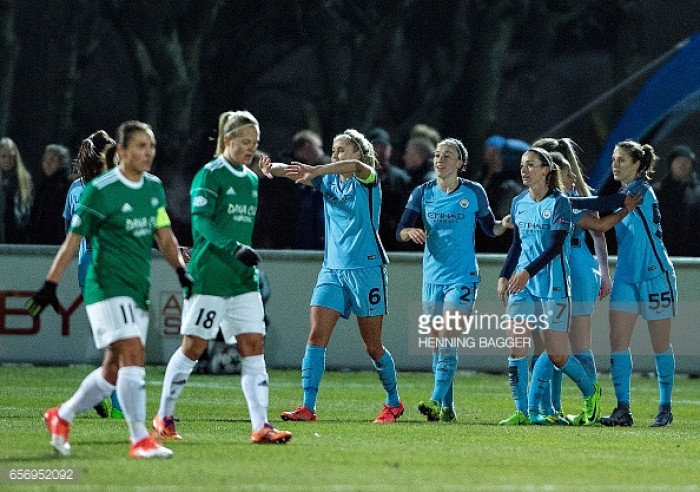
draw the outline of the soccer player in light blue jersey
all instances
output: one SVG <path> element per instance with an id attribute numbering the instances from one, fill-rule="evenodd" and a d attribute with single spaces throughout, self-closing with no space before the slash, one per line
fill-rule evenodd
<path id="1" fill-rule="evenodd" d="M 380 183 L 376 170 L 376 157 L 371 143 L 358 131 L 349 129 L 334 138 L 330 165 L 310 166 L 294 162 L 288 166 L 280 164 L 261 166 L 261 171 L 268 176 L 286 176 L 300 183 L 316 187 L 324 194 L 325 238 L 324 260 L 311 301 L 311 327 L 302 364 L 303 404 L 292 411 L 281 413 L 281 419 L 292 421 L 312 421 L 317 419 L 316 408 L 317 393 L 325 368 L 325 351 L 339 317 L 348 318 L 351 312 L 355 314 L 366 349 L 373 362 L 386 393 L 385 403 L 374 423 L 393 423 L 404 413 L 404 406 L 399 397 L 393 358 L 382 342 L 382 320 L 387 311 L 387 281 L 386 266 L 388 260 L 378 234 L 381 199 Z"/>
<path id="2" fill-rule="evenodd" d="M 600 417 L 600 386 L 593 382 L 577 359 L 567 355 L 568 333 L 571 310 L 568 261 L 572 223 L 572 211 L 568 199 L 557 189 L 561 186 L 557 168 L 546 151 L 533 147 L 523 154 L 520 167 L 523 184 L 529 188 L 512 201 L 511 215 L 515 230 L 513 242 L 498 280 L 498 296 L 507 302 L 507 313 L 511 319 L 508 336 L 516 343 L 511 343 L 508 374 L 517 413 L 502 421 L 500 425 L 524 425 L 530 423 L 529 411 L 537 411 L 528 405 L 528 384 L 527 343 L 518 343 L 518 339 L 530 336 L 530 331 L 537 328 L 542 330 L 547 357 L 540 357 L 533 370 L 533 384 L 537 384 L 540 393 L 549 387 L 551 376 L 547 377 L 548 359 L 577 384 L 584 398 L 584 406 L 578 423 L 592 426 Z M 531 416 L 534 421 L 539 420 L 540 414 Z"/>
<path id="3" fill-rule="evenodd" d="M 78 152 L 77 165 L 79 177 L 73 181 L 67 193 L 63 215 L 67 234 L 69 230 L 72 218 L 77 208 L 81 196 L 86 185 L 95 177 L 105 171 L 114 167 L 114 160 L 116 149 L 116 142 L 103 130 L 98 130 L 82 141 Z M 84 290 L 87 271 L 92 259 L 92 250 L 89 237 L 84 237 L 81 241 L 78 256 L 78 281 L 81 292 Z M 110 396 L 112 407 L 109 411 L 107 399 L 93 407 L 101 417 L 123 418 L 123 413 L 115 390 Z"/>
<path id="4" fill-rule="evenodd" d="M 434 169 L 436 178 L 416 187 L 411 194 L 396 232 L 397 240 L 424 245 L 422 295 L 423 313 L 432 316 L 455 312 L 469 316 L 473 309 L 480 280 L 474 243 L 474 234 L 477 221 L 488 236 L 501 235 L 505 229 L 501 222 L 496 222 L 485 192 L 481 185 L 458 176 L 459 171 L 467 165 L 468 153 L 462 142 L 453 138 L 447 138 L 438 143 L 434 155 Z M 453 396 L 454 378 L 458 360 L 457 348 L 453 344 L 445 343 L 433 353 L 434 389 L 429 400 L 419 402 L 418 409 L 430 421 L 452 421 L 456 419 Z M 449 336 L 464 327 L 456 326 L 449 331 L 442 330 L 433 333 L 447 343 Z M 425 228 L 416 227 L 421 219 Z"/>
<path id="5" fill-rule="evenodd" d="M 601 217 L 586 210 L 573 209 L 573 228 L 569 258 L 570 276 L 577 281 L 571 283 L 572 312 L 569 333 L 569 340 L 573 354 L 581 363 L 592 380 L 597 381 L 595 361 L 592 351 L 591 323 L 596 299 L 603 299 L 611 292 L 612 284 L 609 273 L 607 244 L 604 233 L 613 227 L 641 201 L 641 196 L 625 196 L 625 205 L 630 208 L 621 208 L 619 212 Z M 592 194 L 582 175 L 578 154 L 579 147 L 570 138 L 542 138 L 534 142 L 533 146 L 549 151 L 553 161 L 559 167 L 563 186 L 562 191 L 570 197 L 590 197 Z M 543 423 L 558 423 L 566 426 L 569 422 L 564 420 L 561 403 L 561 392 L 562 372 L 552 370 L 552 379 L 551 392 L 544 391 L 540 405 L 542 414 L 550 417 Z M 595 250 L 595 258 L 586 245 L 586 229 L 591 234 Z M 532 356 L 530 367 L 534 367 L 539 354 Z"/>
<path id="6" fill-rule="evenodd" d="M 636 210 L 615 227 L 618 244 L 618 260 L 611 297 L 610 315 L 611 375 L 617 400 L 617 406 L 610 415 L 602 418 L 601 423 L 607 426 L 632 426 L 633 419 L 630 409 L 630 389 L 632 366 L 632 357 L 629 346 L 636 320 L 639 315 L 646 319 L 653 349 L 655 354 L 659 393 L 659 408 L 651 427 L 661 427 L 669 425 L 673 420 L 671 401 L 675 370 L 675 360 L 672 346 L 670 342 L 671 320 L 676 314 L 677 293 L 675 272 L 662 240 L 658 202 L 649 181 L 658 159 L 652 146 L 628 140 L 617 143 L 612 156 L 612 171 L 614 179 L 622 184 L 621 193 L 640 193 L 643 197 L 643 202 Z"/>

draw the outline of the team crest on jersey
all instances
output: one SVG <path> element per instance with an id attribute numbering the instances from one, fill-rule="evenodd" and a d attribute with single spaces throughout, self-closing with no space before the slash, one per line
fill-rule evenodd
<path id="1" fill-rule="evenodd" d="M 549 219 L 551 216 L 551 210 L 547 209 L 545 209 L 541 211 L 541 214 L 542 218 L 547 219 Z"/>
<path id="2" fill-rule="evenodd" d="M 236 191 L 232 188 L 234 187 L 228 187 L 230 188 L 226 191 L 226 195 L 231 196 L 236 195 Z"/>
<path id="3" fill-rule="evenodd" d="M 469 202 L 468 199 L 464 198 L 459 201 L 459 203 L 460 207 L 465 208 L 466 208 L 469 206 Z"/>
<path id="4" fill-rule="evenodd" d="M 205 206 L 208 202 L 206 198 L 203 196 L 196 196 L 193 200 L 192 202 L 193 206 L 197 207 L 201 207 Z"/>
<path id="5" fill-rule="evenodd" d="M 258 196 L 258 192 L 257 190 L 253 190 L 252 192 L 252 196 L 253 198 L 257 198 Z"/>
<path id="6" fill-rule="evenodd" d="M 130 204 L 126 203 L 122 206 L 121 211 L 123 213 L 128 213 L 133 211 L 133 208 Z"/>
<path id="7" fill-rule="evenodd" d="M 151 204 L 153 207 L 157 207 L 159 203 L 158 199 L 156 197 L 152 197 L 151 200 Z"/>

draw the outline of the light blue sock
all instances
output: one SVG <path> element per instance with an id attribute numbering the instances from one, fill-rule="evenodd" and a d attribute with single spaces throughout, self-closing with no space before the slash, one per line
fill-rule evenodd
<path id="1" fill-rule="evenodd" d="M 672 391 L 674 382 L 675 366 L 675 359 L 672 345 L 666 352 L 659 354 L 655 354 L 656 368 L 659 390 L 659 405 L 666 405 L 670 408 L 672 397 Z"/>
<path id="2" fill-rule="evenodd" d="M 441 403 L 442 407 L 454 408 L 454 383 L 452 382 L 449 387 Z M 438 353 L 434 351 L 432 358 L 432 371 L 435 375 L 438 359 Z"/>
<path id="3" fill-rule="evenodd" d="M 565 374 L 571 378 L 580 390 L 584 398 L 589 398 L 595 391 L 594 384 L 587 374 L 580 362 L 575 357 L 568 357 L 567 362 L 559 369 Z"/>
<path id="4" fill-rule="evenodd" d="M 384 355 L 377 361 L 373 361 L 376 370 L 379 376 L 381 382 L 386 392 L 386 399 L 385 403 L 393 407 L 397 407 L 400 403 L 397 387 L 397 381 L 394 360 L 389 351 L 384 347 Z"/>
<path id="5" fill-rule="evenodd" d="M 516 410 L 527 414 L 528 404 L 528 364 L 527 357 L 519 358 L 508 358 L 508 377 Z"/>
<path id="6" fill-rule="evenodd" d="M 438 359 L 435 372 L 434 386 L 434 390 L 430 399 L 439 402 L 443 402 L 449 389 L 453 382 L 458 360 L 457 355 L 456 348 L 440 348 L 438 355 Z"/>
<path id="7" fill-rule="evenodd" d="M 595 359 L 591 349 L 586 349 L 574 354 L 574 357 L 579 361 L 586 371 L 586 372 L 589 377 L 593 382 L 597 382 L 597 373 Z"/>
<path id="8" fill-rule="evenodd" d="M 117 410 L 122 411 L 122 409 L 118 399 L 116 390 L 112 392 L 111 396 L 111 400 L 112 408 Z"/>
<path id="9" fill-rule="evenodd" d="M 611 376 L 614 388 L 615 394 L 618 404 L 622 404 L 629 407 L 630 399 L 630 394 L 631 376 L 633 367 L 633 363 L 630 348 L 625 350 L 612 353 L 610 358 L 611 364 Z"/>
<path id="10" fill-rule="evenodd" d="M 562 409 L 561 396 L 562 390 L 562 386 L 563 372 L 559 369 L 553 366 L 551 385 L 550 384 L 551 406 L 551 410 L 553 413 Z"/>
<path id="11" fill-rule="evenodd" d="M 303 405 L 311 411 L 316 412 L 316 404 L 318 391 L 325 369 L 325 348 L 307 344 L 302 362 L 302 375 L 301 379 L 303 391 Z"/>
<path id="12" fill-rule="evenodd" d="M 540 407 L 546 412 L 551 406 L 550 384 L 554 367 L 545 351 L 538 358 L 533 368 L 528 393 L 528 407 L 529 413 L 540 413 Z"/>
<path id="13" fill-rule="evenodd" d="M 454 380 L 450 385 L 446 394 L 441 404 L 442 407 L 447 407 L 453 409 L 454 409 Z"/>

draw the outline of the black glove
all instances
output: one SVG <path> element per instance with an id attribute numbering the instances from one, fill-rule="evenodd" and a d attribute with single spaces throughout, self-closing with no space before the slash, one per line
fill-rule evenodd
<path id="1" fill-rule="evenodd" d="M 251 247 L 243 244 L 241 244 L 234 250 L 234 256 L 242 263 L 246 266 L 255 266 L 260 263 L 262 259 L 257 251 Z"/>
<path id="2" fill-rule="evenodd" d="M 59 302 L 56 293 L 57 284 L 50 281 L 45 281 L 45 282 L 41 289 L 36 292 L 33 296 L 29 298 L 25 304 L 25 306 L 31 316 L 36 317 L 44 310 L 46 306 L 50 304 L 58 314 L 59 310 Z"/>
<path id="3" fill-rule="evenodd" d="M 183 289 L 185 299 L 189 299 L 191 296 L 194 283 L 193 277 L 182 267 L 177 267 L 176 271 L 180 283 Z"/>

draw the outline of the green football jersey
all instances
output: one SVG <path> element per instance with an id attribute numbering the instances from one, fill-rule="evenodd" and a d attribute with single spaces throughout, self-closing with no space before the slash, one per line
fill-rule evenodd
<path id="1" fill-rule="evenodd" d="M 86 187 L 81 196 L 71 223 L 70 232 L 91 237 L 93 255 L 88 270 L 84 295 L 85 304 L 90 304 L 110 298 L 121 296 L 131 297 L 140 308 L 148 310 L 153 239 L 156 229 L 170 227 L 170 221 L 165 209 L 166 203 L 165 194 L 161 181 L 153 175 L 145 173 L 139 183 L 128 181 L 116 167 L 92 180 Z"/>
<path id="2" fill-rule="evenodd" d="M 226 297 L 234 296 L 259 290 L 256 267 L 246 267 L 232 255 L 238 244 L 251 244 L 258 202 L 258 177 L 246 166 L 232 165 L 223 156 L 219 156 L 199 170 L 194 179 L 190 190 L 193 225 L 193 248 L 188 269 L 195 280 L 194 292 L 198 294 Z"/>

